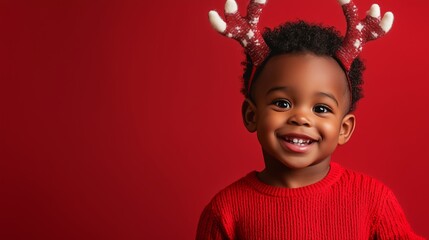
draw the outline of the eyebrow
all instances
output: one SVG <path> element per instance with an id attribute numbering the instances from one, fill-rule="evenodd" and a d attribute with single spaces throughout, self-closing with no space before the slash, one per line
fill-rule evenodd
<path id="1" fill-rule="evenodd" d="M 322 96 L 327 97 L 331 99 L 335 102 L 338 107 L 339 105 L 338 100 L 331 94 L 324 92 L 319 92 L 315 94 L 318 96 Z M 282 91 L 287 92 L 288 88 L 289 87 L 282 86 L 278 86 L 280 87 L 274 87 L 268 90 L 266 94 L 267 95 L 275 91 Z"/>
<path id="2" fill-rule="evenodd" d="M 280 86 L 278 87 L 274 87 L 268 90 L 266 94 L 267 95 L 268 95 L 272 92 L 277 91 L 282 91 L 287 92 L 288 87 Z"/>
<path id="3" fill-rule="evenodd" d="M 331 99 L 335 102 L 338 107 L 339 105 L 339 104 L 336 98 L 331 94 L 323 92 L 319 92 L 315 95 L 324 96 L 325 96 Z"/>

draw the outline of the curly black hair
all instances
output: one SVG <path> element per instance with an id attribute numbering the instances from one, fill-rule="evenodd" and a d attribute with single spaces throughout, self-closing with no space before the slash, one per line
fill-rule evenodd
<path id="1" fill-rule="evenodd" d="M 288 22 L 273 29 L 264 29 L 263 37 L 271 51 L 269 55 L 261 65 L 256 69 L 253 82 L 255 82 L 265 65 L 271 57 L 278 55 L 290 53 L 311 52 L 319 56 L 329 56 L 334 58 L 342 66 L 341 62 L 334 55 L 341 45 L 343 40 L 339 32 L 332 27 L 326 27 L 315 24 L 311 24 L 300 20 L 293 22 Z M 363 79 L 362 74 L 365 68 L 364 64 L 359 57 L 353 61 L 348 75 L 351 85 L 352 102 L 350 104 L 350 112 L 355 110 L 357 102 L 363 97 L 362 90 Z M 246 59 L 242 64 L 244 65 L 243 82 L 241 91 L 245 97 L 252 99 L 248 90 L 248 85 L 252 70 L 254 66 L 249 56 L 246 54 Z"/>

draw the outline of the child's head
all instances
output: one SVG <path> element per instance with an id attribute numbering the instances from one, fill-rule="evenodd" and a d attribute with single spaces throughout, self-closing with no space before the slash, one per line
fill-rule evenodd
<path id="1" fill-rule="evenodd" d="M 353 132 L 355 124 L 355 116 L 349 112 L 361 95 L 361 78 L 363 67 L 362 63 L 358 58 L 354 61 L 350 73 L 354 95 L 352 103 L 346 74 L 338 61 L 332 57 L 341 44 L 341 39 L 332 28 L 325 28 L 300 21 L 295 23 L 288 23 L 264 34 L 264 38 L 271 51 L 270 55 L 257 70 L 249 93 L 246 92 L 249 77 L 252 66 L 251 60 L 246 63 L 243 92 L 247 97 L 243 105 L 243 118 L 247 129 L 251 132 L 256 132 L 266 160 L 272 164 L 279 163 L 290 168 L 301 168 L 329 161 L 331 155 L 337 145 L 346 143 L 350 138 Z"/>
<path id="2" fill-rule="evenodd" d="M 272 30 L 267 29 L 263 35 L 265 41 L 271 50 L 270 54 L 256 71 L 251 88 L 251 92 L 254 89 L 253 84 L 257 81 L 261 71 L 263 70 L 266 64 L 272 57 L 285 54 L 294 53 L 312 53 L 318 56 L 325 56 L 330 57 L 336 60 L 335 55 L 342 43 L 342 39 L 338 32 L 333 27 L 323 27 L 319 25 L 309 24 L 303 21 L 289 22 L 279 26 Z M 351 98 L 352 101 L 349 107 L 349 111 L 353 111 L 356 107 L 357 102 L 362 98 L 362 73 L 364 69 L 364 65 L 360 59 L 356 58 L 352 64 L 349 73 L 349 78 L 352 93 Z M 249 56 L 247 56 L 247 60 L 243 63 L 245 67 L 243 75 L 243 83 L 242 92 L 248 99 L 253 99 L 252 94 L 248 92 L 249 87 L 248 85 L 252 70 L 254 66 Z"/>
<path id="3" fill-rule="evenodd" d="M 280 165 L 290 168 L 303 168 L 324 162 L 328 162 L 332 153 L 338 145 L 346 143 L 350 138 L 353 132 L 355 124 L 355 118 L 353 114 L 348 113 L 349 101 L 349 95 L 346 77 L 342 69 L 333 58 L 325 56 L 318 56 L 309 52 L 301 52 L 273 56 L 266 64 L 254 85 L 252 92 L 252 100 L 246 99 L 243 104 L 243 118 L 246 128 L 251 132 L 256 132 L 264 154 L 265 161 L 272 164 L 283 163 Z"/>
<path id="4" fill-rule="evenodd" d="M 267 0 L 250 0 L 246 17 L 240 17 L 235 0 L 227 0 L 225 6 L 225 23 L 216 11 L 209 11 L 209 19 L 213 27 L 225 36 L 237 40 L 245 49 L 246 57 L 242 91 L 246 98 L 242 107 L 243 120 L 247 129 L 251 132 L 256 132 L 262 148 L 267 168 L 274 169 L 278 167 L 301 168 L 317 165 L 325 169 L 332 153 L 338 144 L 344 144 L 351 138 L 355 125 L 355 117 L 352 113 L 362 95 L 362 73 L 364 66 L 358 57 L 365 43 L 385 35 L 391 28 L 393 21 L 393 14 L 389 12 L 381 19 L 379 5 L 372 5 L 365 18 L 360 20 L 356 6 L 352 0 L 339 0 L 347 20 L 347 33 L 343 39 L 335 29 L 306 23 L 302 21 L 288 23 L 262 34 L 258 27 L 259 17 Z"/>

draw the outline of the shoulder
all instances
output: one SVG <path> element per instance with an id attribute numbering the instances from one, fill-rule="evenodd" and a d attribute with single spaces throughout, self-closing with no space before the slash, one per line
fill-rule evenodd
<path id="1" fill-rule="evenodd" d="M 234 223 L 237 216 L 239 210 L 243 202 L 249 199 L 249 196 L 253 191 L 249 183 L 249 178 L 256 176 L 256 172 L 250 172 L 245 176 L 237 180 L 223 189 L 218 192 L 205 207 L 200 217 L 200 224 L 213 223 L 224 228 L 230 228 L 232 223 Z M 224 229 L 225 232 L 231 232 L 226 229 Z"/>
<path id="2" fill-rule="evenodd" d="M 370 194 L 375 195 L 384 195 L 384 196 L 388 195 L 391 191 L 388 186 L 378 179 L 365 173 L 358 171 L 353 170 L 346 168 L 344 168 L 343 174 L 338 182 L 339 184 L 352 189 L 358 192 Z"/>
<path id="3" fill-rule="evenodd" d="M 248 179 L 256 176 L 256 172 L 252 172 L 234 182 L 220 191 L 215 195 L 204 209 L 199 219 L 197 234 L 197 239 L 235 239 L 235 232 L 239 209 L 242 207 L 242 202 L 246 200 L 246 195 L 249 195 L 249 192 L 252 192 L 250 185 L 249 187 Z"/>
<path id="4" fill-rule="evenodd" d="M 381 181 L 364 173 L 347 169 L 344 170 L 339 182 L 343 187 L 339 189 L 347 189 L 350 194 L 357 203 L 369 210 L 372 222 L 371 229 L 371 234 L 378 239 L 422 239 L 413 232 L 399 203 L 393 191 Z"/>
<path id="5" fill-rule="evenodd" d="M 337 182 L 332 187 L 332 192 L 335 196 L 340 197 L 345 200 L 352 200 L 355 204 L 363 209 L 366 209 L 371 213 L 376 215 L 386 198 L 390 198 L 392 195 L 392 191 L 388 186 L 378 179 L 365 173 L 364 173 L 346 168 L 345 167 L 341 176 Z"/>
<path id="6" fill-rule="evenodd" d="M 211 200 L 210 204 L 216 207 L 225 206 L 234 204 L 238 201 L 240 201 L 248 195 L 254 191 L 250 184 L 249 185 L 249 180 L 255 176 L 257 172 L 253 171 L 242 177 L 226 187 L 218 192 Z"/>

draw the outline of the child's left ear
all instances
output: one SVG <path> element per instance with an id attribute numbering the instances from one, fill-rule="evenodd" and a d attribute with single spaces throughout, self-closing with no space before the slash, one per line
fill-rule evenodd
<path id="1" fill-rule="evenodd" d="M 353 114 L 348 114 L 343 118 L 342 122 L 339 136 L 338 143 L 340 145 L 342 145 L 348 142 L 352 135 L 355 128 L 356 122 L 355 115 Z"/>

